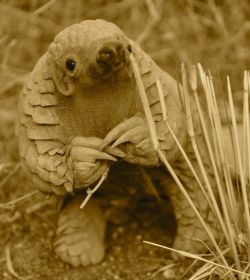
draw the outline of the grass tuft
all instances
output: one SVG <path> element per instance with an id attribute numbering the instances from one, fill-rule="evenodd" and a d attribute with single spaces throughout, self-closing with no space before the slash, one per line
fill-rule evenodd
<path id="1" fill-rule="evenodd" d="M 232 97 L 231 85 L 229 77 L 227 77 L 228 99 L 230 114 L 230 118 L 232 125 L 232 140 L 233 146 L 230 147 L 235 150 L 236 162 L 229 162 L 226 156 L 225 141 L 222 123 L 219 112 L 218 104 L 212 77 L 204 72 L 200 64 L 198 64 L 198 68 L 205 96 L 212 137 L 209 136 L 206 120 L 202 111 L 197 90 L 197 81 L 198 79 L 195 67 L 191 67 L 190 78 L 190 86 L 195 102 L 196 110 L 199 116 L 203 134 L 212 166 L 216 182 L 216 188 L 212 187 L 209 182 L 208 175 L 199 150 L 192 119 L 191 102 L 188 85 L 187 73 L 184 63 L 181 67 L 183 91 L 183 100 L 187 124 L 188 134 L 190 138 L 196 158 L 200 168 L 204 185 L 202 185 L 177 137 L 173 132 L 167 121 L 166 110 L 160 81 L 156 78 L 156 83 L 159 95 L 163 118 L 167 125 L 182 154 L 187 162 L 191 171 L 194 175 L 218 221 L 223 233 L 223 239 L 218 244 L 215 238 L 207 223 L 201 216 L 172 167 L 168 162 L 163 152 L 159 149 L 157 133 L 154 126 L 152 126 L 153 120 L 148 103 L 146 94 L 137 65 L 131 53 L 130 57 L 136 82 L 143 106 L 147 122 L 150 129 L 150 135 L 156 151 L 159 157 L 175 181 L 192 208 L 210 239 L 213 246 L 210 251 L 215 253 L 213 262 L 209 257 L 203 258 L 198 255 L 176 250 L 153 243 L 145 242 L 152 245 L 163 247 L 169 250 L 174 251 L 186 257 L 195 259 L 206 264 L 199 267 L 191 279 L 211 279 L 211 275 L 218 275 L 218 267 L 222 268 L 220 274 L 221 279 L 247 279 L 250 275 L 249 267 L 248 263 L 249 259 L 249 252 L 246 240 L 250 240 L 249 231 L 249 203 L 246 187 L 247 189 L 248 180 L 244 172 L 248 167 L 242 161 L 242 154 L 239 147 L 238 130 Z M 244 93 L 243 118 L 244 135 L 243 139 L 245 156 L 243 160 L 249 159 L 249 130 L 247 125 L 249 116 L 247 108 L 248 104 L 248 95 L 249 77 L 245 71 L 244 81 L 245 89 Z M 241 190 L 240 195 L 236 185 L 234 186 L 229 167 L 231 165 L 238 166 Z M 245 216 L 243 225 L 240 217 L 240 209 L 244 209 Z M 243 202 L 239 209 L 239 201 Z"/>

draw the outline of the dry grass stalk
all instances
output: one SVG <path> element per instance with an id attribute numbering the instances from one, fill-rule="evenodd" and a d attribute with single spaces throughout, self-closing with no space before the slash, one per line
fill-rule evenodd
<path id="1" fill-rule="evenodd" d="M 216 268 L 217 267 L 212 264 L 208 263 L 206 263 L 202 268 L 197 271 L 191 276 L 189 280 L 194 280 L 203 279 L 208 276 L 212 274 Z"/>
<path id="2" fill-rule="evenodd" d="M 134 59 L 133 55 L 130 56 L 133 70 L 143 105 L 147 121 L 151 132 L 150 135 L 156 151 L 159 157 L 170 173 L 185 197 L 189 202 L 208 235 L 213 245 L 216 252 L 215 258 L 216 262 L 206 259 L 184 252 L 179 252 L 183 255 L 207 262 L 211 266 L 204 266 L 200 268 L 192 278 L 193 280 L 202 279 L 209 276 L 214 270 L 216 266 L 224 269 L 224 272 L 215 272 L 220 273 L 229 279 L 236 279 L 236 274 L 242 279 L 250 276 L 248 272 L 248 268 L 244 261 L 247 250 L 242 249 L 244 241 L 240 242 L 238 237 L 244 234 L 244 229 L 248 232 L 248 224 L 246 224 L 242 233 L 242 227 L 239 223 L 238 206 L 239 197 L 236 189 L 233 187 L 231 175 L 229 171 L 229 164 L 224 151 L 223 129 L 221 123 L 215 92 L 211 75 L 207 76 L 202 69 L 201 65 L 198 66 L 206 98 L 209 116 L 210 125 L 212 130 L 212 138 L 213 142 L 211 142 L 197 92 L 197 82 L 196 71 L 192 67 L 190 84 L 195 101 L 202 129 L 215 177 L 217 190 L 216 193 L 212 188 L 208 179 L 199 151 L 194 131 L 188 90 L 186 70 L 183 68 L 182 75 L 184 106 L 187 117 L 187 122 L 188 132 L 191 139 L 197 160 L 201 169 L 205 186 L 202 186 L 199 179 L 194 170 L 185 152 L 167 121 L 166 106 L 165 107 L 160 81 L 156 77 L 156 85 L 157 85 L 163 118 L 180 150 L 185 159 L 189 164 L 190 170 L 198 179 L 197 182 L 201 185 L 201 189 L 205 189 L 206 196 L 221 226 L 226 246 L 226 250 L 222 249 L 215 240 L 212 233 L 206 223 L 202 218 L 174 171 L 167 161 L 161 150 L 159 151 L 158 140 L 152 117 L 147 100 L 146 94 L 137 65 Z M 241 183 L 245 184 L 242 189 L 242 192 L 245 211 L 248 211 L 248 202 L 246 194 L 246 180 L 244 182 L 243 170 L 239 148 L 235 139 L 236 151 L 241 179 Z M 237 130 L 232 100 L 230 100 L 230 84 L 228 78 L 228 91 L 232 122 L 234 129 L 234 138 L 237 138 Z M 248 120 L 244 120 L 246 150 L 247 158 L 249 158 L 249 129 L 247 128 Z M 245 100 L 244 105 L 245 111 L 244 115 L 245 119 L 248 114 L 246 107 L 247 104 L 245 92 Z M 219 197 L 219 204 L 215 197 L 218 190 Z M 219 205 L 223 206 L 221 211 Z M 231 268 L 230 264 L 233 263 Z"/>
<path id="3" fill-rule="evenodd" d="M 246 106 L 246 111 L 243 122 L 245 123 L 246 129 L 246 133 L 247 151 L 246 151 L 248 156 L 247 159 L 246 163 L 248 163 L 248 181 L 249 183 L 250 173 L 250 131 L 249 124 L 250 126 L 249 119 L 249 113 L 250 115 L 249 109 L 249 105 L 250 87 L 250 73 L 249 70 L 247 74 L 248 88 L 248 95 L 244 98 L 245 108 Z"/>
<path id="4" fill-rule="evenodd" d="M 211 92 L 209 93 L 207 85 L 203 84 L 206 94 L 210 93 L 210 96 L 206 96 L 210 103 L 207 104 L 210 109 L 213 122 L 212 123 L 212 128 L 215 132 L 216 140 L 215 144 L 218 149 L 220 155 L 219 160 L 220 165 L 219 168 L 215 167 L 215 159 L 213 155 L 211 159 L 214 169 L 218 190 L 224 189 L 226 188 L 227 192 L 223 191 L 220 195 L 220 199 L 223 207 L 223 214 L 226 218 L 227 229 L 228 229 L 230 239 L 228 244 L 232 249 L 230 257 L 234 260 L 238 271 L 247 271 L 248 267 L 242 268 L 245 264 L 243 261 L 248 252 L 247 247 L 242 250 L 242 244 L 246 241 L 240 241 L 240 236 L 244 235 L 244 231 L 248 232 L 248 223 L 242 228 L 240 221 L 240 213 L 238 209 L 240 198 L 235 187 L 233 189 L 231 176 L 229 173 L 229 164 L 224 154 L 225 152 L 222 147 L 224 147 L 223 141 L 221 124 L 220 122 L 213 84 L 211 78 L 206 81 L 210 83 L 210 87 Z M 228 77 L 228 91 L 231 114 L 231 118 L 234 128 L 234 138 L 238 138 L 237 131 L 236 120 L 234 112 L 230 83 Z M 246 109 L 244 117 L 245 127 L 245 138 L 246 136 L 245 143 L 247 143 L 249 135 L 249 116 Z M 241 162 L 240 150 L 236 146 L 236 154 L 240 172 L 243 178 L 243 170 L 241 167 Z M 218 173 L 218 170 L 222 166 L 226 186 L 220 184 L 219 175 L 223 180 L 223 175 Z M 245 200 L 243 203 L 247 217 L 249 215 L 248 200 L 245 194 Z M 198 96 L 195 92 L 195 98 L 199 114 L 202 115 L 199 105 Z M 200 70 L 201 79 L 204 83 L 204 72 Z M 249 158 L 249 148 L 245 149 L 246 158 Z M 210 140 L 206 135 L 206 130 L 204 130 L 205 139 Z M 246 101 L 248 97 L 245 96 L 245 106 L 248 101 Z M 243 186 L 242 194 L 244 195 L 245 188 Z M 199 70 L 203 69 L 200 66 Z M 211 149 L 210 143 L 208 146 Z M 209 152 L 211 156 L 211 152 Z M 243 183 L 245 185 L 244 180 Z M 237 251 L 236 245 L 238 249 Z"/>
<path id="5" fill-rule="evenodd" d="M 55 4 L 57 0 L 51 0 L 49 1 L 45 4 L 33 12 L 33 15 L 39 16 L 40 15 L 46 11 L 50 8 Z"/>
<path id="6" fill-rule="evenodd" d="M 242 142 L 243 150 L 243 167 L 244 173 L 248 179 L 249 177 L 250 179 L 250 166 L 249 161 L 250 163 L 250 157 L 249 153 L 250 149 L 250 144 L 249 117 L 249 102 L 250 82 L 249 72 L 248 71 L 244 71 L 244 77 L 243 86 L 244 90 L 243 109 L 243 144 Z"/>
<path id="7" fill-rule="evenodd" d="M 231 206 L 230 211 L 228 210 L 229 206 L 227 202 L 225 193 L 218 171 L 217 167 L 215 163 L 215 159 L 206 128 L 199 103 L 197 91 L 197 86 L 193 88 L 194 94 L 201 121 L 203 132 L 211 161 L 218 191 L 221 205 L 223 210 L 223 215 L 225 218 L 225 224 L 219 208 L 219 206 L 216 200 L 212 200 L 214 205 L 218 211 L 216 213 L 224 234 L 229 245 L 232 251 L 235 262 L 238 270 L 241 270 L 240 262 L 239 257 L 237 253 L 236 245 L 234 239 L 234 230 L 231 223 L 230 218 L 230 212 L 232 212 L 233 206 L 233 201 L 230 206 Z M 206 99 L 209 102 L 207 106 L 211 109 L 210 113 L 213 120 L 212 124 L 212 128 L 215 132 L 216 139 L 218 144 L 220 155 L 221 156 L 220 161 L 225 161 L 223 154 L 223 141 L 221 124 L 219 119 L 218 108 L 216 102 L 212 82 L 210 77 L 207 81 L 209 86 L 206 89 L 205 87 Z M 210 194 L 214 192 L 212 188 L 208 188 Z M 230 195 L 233 191 L 230 188 L 228 192 L 230 198 Z M 204 73 L 200 73 L 206 78 Z"/>
<path id="8" fill-rule="evenodd" d="M 225 237 L 230 247 L 236 264 L 237 270 L 241 271 L 240 261 L 237 252 L 236 245 L 234 239 L 234 230 L 231 223 L 230 218 L 230 214 L 228 210 L 228 204 L 226 200 L 226 196 L 219 177 L 218 170 L 216 166 L 212 148 L 211 147 L 207 131 L 204 123 L 204 119 L 202 116 L 201 120 L 203 132 L 208 149 L 217 185 L 220 201 L 223 210 L 221 214 L 218 204 L 216 200 L 214 195 L 214 191 L 209 184 L 205 183 L 208 188 L 209 195 L 212 197 L 213 204 L 216 210 L 216 216 L 222 228 Z M 215 130 L 215 135 L 217 139 L 222 139 L 222 132 L 218 109 L 211 77 L 205 77 L 205 74 L 202 79 L 206 78 L 208 87 L 204 89 L 206 89 L 207 101 L 210 102 L 209 106 L 211 109 L 210 113 L 213 119 L 213 130 Z M 196 97 L 196 102 L 200 117 L 201 117 L 202 113 L 199 103 L 197 93 L 197 85 L 191 79 L 191 87 L 193 92 Z M 199 153 L 195 145 L 193 145 L 194 150 L 198 161 L 201 167 L 202 167 L 202 161 L 199 157 Z M 205 177 L 206 171 L 202 168 L 204 179 L 208 179 Z M 225 218 L 225 224 L 223 220 L 222 213 Z M 193 80 L 195 75 L 193 72 Z M 186 92 L 187 97 L 189 92 Z M 195 77 L 195 81 L 197 80 Z"/>
<path id="9" fill-rule="evenodd" d="M 186 110 L 187 120 L 187 125 L 192 144 L 198 164 L 202 173 L 203 179 L 207 190 L 211 201 L 212 203 L 212 209 L 214 209 L 214 213 L 216 214 L 218 218 L 223 231 L 227 236 L 227 233 L 224 222 L 222 217 L 212 188 L 210 184 L 208 176 L 206 172 L 205 166 L 203 164 L 201 156 L 199 151 L 197 142 L 195 138 L 195 136 L 192 118 L 190 104 L 188 90 L 186 74 L 186 72 L 184 68 L 182 71 L 182 80 L 184 91 L 184 97 L 185 95 L 184 101 Z M 197 81 L 196 81 L 193 76 L 191 82 L 193 89 L 197 88 L 197 84 L 196 86 Z M 209 141 L 209 139 L 206 140 Z"/>
<path id="10" fill-rule="evenodd" d="M 245 218 L 245 227 L 247 230 L 247 240 L 250 240 L 250 217 L 249 208 L 248 197 L 246 187 L 246 182 L 244 174 L 242 162 L 240 149 L 239 146 L 239 141 L 238 137 L 236 120 L 233 102 L 232 95 L 231 87 L 229 77 L 227 76 L 228 96 L 230 110 L 232 118 L 232 122 L 234 137 L 236 149 L 237 161 L 239 167 L 240 183 L 243 199 L 243 203 L 246 217 Z M 250 261 L 250 252 L 248 249 L 248 261 Z"/>
<path id="11" fill-rule="evenodd" d="M 188 201 L 193 210 L 203 227 L 212 243 L 222 262 L 226 267 L 228 264 L 224 256 L 209 227 L 204 220 L 186 191 L 185 188 L 181 182 L 171 166 L 168 162 L 164 154 L 158 147 L 158 139 L 153 118 L 151 114 L 150 108 L 148 102 L 147 97 L 139 70 L 134 58 L 133 54 L 130 54 L 130 58 L 133 71 L 140 96 L 143 105 L 144 111 L 149 128 L 151 139 L 154 147 L 160 159 L 167 169 L 185 197 Z"/>
<path id="12" fill-rule="evenodd" d="M 233 188 L 232 179 L 228 164 L 228 159 L 227 161 L 226 155 L 223 150 L 224 144 L 224 140 L 221 122 L 220 119 L 219 112 L 217 104 L 216 99 L 213 82 L 210 73 L 207 78 L 210 86 L 210 92 L 208 93 L 211 97 L 210 98 L 211 102 L 209 106 L 212 107 L 214 126 L 213 130 L 215 131 L 216 137 L 218 143 L 214 146 L 218 146 L 219 154 L 219 166 L 222 165 L 225 178 L 227 182 L 225 186 L 227 191 L 228 196 L 231 208 L 228 209 L 234 214 L 234 218 L 236 214 L 237 215 L 234 210 L 234 207 L 236 204 L 235 192 Z M 223 199 L 227 196 L 224 196 L 220 198 Z"/>
<path id="13" fill-rule="evenodd" d="M 86 192 L 87 194 L 86 198 L 84 200 L 80 206 L 81 211 L 83 208 L 84 210 L 84 208 L 92 196 L 100 187 L 106 178 L 107 178 L 109 170 L 109 167 L 107 167 L 106 171 L 105 171 L 96 185 L 93 189 L 88 188 Z"/>
<path id="14" fill-rule="evenodd" d="M 155 150 L 158 151 L 158 139 L 155 124 L 154 120 L 153 120 L 150 108 L 145 90 L 139 69 L 137 65 L 134 57 L 132 53 L 130 55 L 130 59 L 135 78 L 139 91 L 143 107 L 147 122 L 148 122 L 150 136 Z"/>
<path id="15" fill-rule="evenodd" d="M 38 194 L 40 194 L 40 191 L 36 190 L 35 191 L 28 193 L 22 196 L 12 200 L 6 203 L 0 203 L 0 209 L 8 209 L 14 206 L 15 206 L 15 204 L 22 202 Z"/>
<path id="16" fill-rule="evenodd" d="M 150 18 L 147 23 L 146 26 L 143 31 L 138 38 L 137 41 L 140 44 L 149 36 L 152 30 L 159 21 L 160 20 L 160 16 L 158 10 L 157 10 L 155 5 L 153 1 L 151 0 L 145 0 L 148 10 L 150 14 Z"/>
<path id="17" fill-rule="evenodd" d="M 158 91 L 159 97 L 161 103 L 163 119 L 169 130 L 182 155 L 187 163 L 192 173 L 201 189 L 203 193 L 211 208 L 213 208 L 213 207 L 212 203 L 205 190 L 195 170 L 184 149 L 180 143 L 174 132 L 171 127 L 167 120 L 166 110 L 166 106 L 163 93 L 161 84 L 158 78 L 156 78 L 156 83 Z"/>
<path id="18" fill-rule="evenodd" d="M 27 214 L 31 214 L 43 208 L 51 205 L 51 201 L 49 200 L 43 200 L 45 201 L 40 201 L 36 203 L 31 205 L 30 207 L 26 208 L 25 213 Z"/>
<path id="19" fill-rule="evenodd" d="M 205 74 L 200 64 L 198 64 L 198 67 L 199 73 L 203 88 L 205 92 L 205 93 L 209 91 L 208 86 L 207 79 Z M 204 133 L 204 127 L 207 132 L 206 127 L 205 120 L 202 112 L 200 102 L 197 93 L 197 96 L 195 96 L 195 100 L 202 126 L 203 132 Z M 219 153 L 217 145 L 215 145 L 216 141 L 215 129 L 212 129 L 212 134 L 213 146 L 215 154 L 215 157 L 217 165 L 218 166 L 220 165 L 219 158 Z M 213 125 L 212 110 L 211 106 L 207 106 L 208 114 L 207 118 L 211 126 Z M 207 105 L 211 103 L 209 101 L 208 98 L 208 94 L 205 94 L 206 102 Z M 207 139 L 209 139 L 208 134 L 208 133 L 205 134 L 204 135 L 206 143 L 208 146 Z M 196 89 L 196 94 L 197 92 L 197 87 Z M 191 91 L 194 93 L 194 90 Z"/>
<path id="20" fill-rule="evenodd" d="M 226 266 L 209 260 L 202 257 L 196 254 L 189 253 L 181 250 L 177 250 L 170 247 L 164 246 L 156 243 L 145 241 L 142 242 L 151 245 L 169 250 L 173 252 L 181 254 L 183 256 L 197 260 L 207 263 L 211 264 L 214 266 L 222 268 L 226 270 L 227 271 L 235 272 L 235 273 L 249 277 L 250 275 L 249 273 L 245 273 L 244 271 L 239 271 L 230 267 L 231 266 Z"/>
<path id="21" fill-rule="evenodd" d="M 7 245 L 5 249 L 6 260 L 6 264 L 8 271 L 10 274 L 11 275 L 15 278 L 21 280 L 23 280 L 26 279 L 18 275 L 16 271 L 15 271 L 13 266 L 12 264 L 10 251 L 10 247 Z"/>

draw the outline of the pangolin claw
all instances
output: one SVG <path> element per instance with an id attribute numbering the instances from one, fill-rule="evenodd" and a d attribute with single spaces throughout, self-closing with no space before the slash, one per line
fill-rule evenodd
<path id="1" fill-rule="evenodd" d="M 143 123 L 144 121 L 141 117 L 137 116 L 133 116 L 135 117 L 130 118 L 119 124 L 108 133 L 104 139 L 102 144 L 101 149 L 103 149 L 109 145 L 113 142 L 120 138 L 125 133 L 133 128 L 137 127 Z"/>
<path id="2" fill-rule="evenodd" d="M 72 147 L 71 152 L 71 156 L 73 161 L 83 161 L 92 162 L 92 163 L 96 161 L 96 159 L 103 160 L 117 161 L 117 159 L 107 153 L 96 150 L 91 148 L 82 147 L 76 146 L 78 147 Z"/>
<path id="3" fill-rule="evenodd" d="M 71 143 L 70 143 L 72 147 L 75 146 L 83 147 L 88 148 L 96 149 L 97 150 L 102 151 L 102 146 L 104 141 L 102 139 L 95 137 L 91 137 L 87 138 L 85 137 L 77 136 L 72 139 Z M 111 155 L 119 157 L 124 157 L 125 155 L 125 154 L 121 149 L 117 148 L 113 148 L 109 146 L 107 146 L 103 151 Z"/>
<path id="4" fill-rule="evenodd" d="M 127 142 L 134 143 L 139 143 L 144 139 L 147 137 L 147 130 L 145 130 L 144 126 L 136 126 L 128 131 L 116 140 L 112 145 L 112 147 L 115 147 L 119 145 Z"/>

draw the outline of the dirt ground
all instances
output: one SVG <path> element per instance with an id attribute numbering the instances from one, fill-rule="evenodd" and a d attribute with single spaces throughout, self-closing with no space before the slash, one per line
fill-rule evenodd
<path id="1" fill-rule="evenodd" d="M 21 279 L 34 279 L 38 280 L 56 279 L 71 280 L 78 279 L 91 280 L 95 279 L 106 280 L 113 279 L 117 280 L 166 279 L 158 270 L 165 266 L 170 255 L 168 251 L 144 244 L 143 240 L 151 241 L 170 246 L 173 240 L 175 225 L 170 205 L 166 199 L 163 209 L 152 196 L 144 194 L 140 197 L 136 186 L 131 186 L 131 182 L 126 182 L 130 185 L 127 197 L 122 193 L 114 194 L 113 189 L 109 194 L 105 194 L 105 201 L 109 201 L 108 215 L 109 221 L 106 238 L 106 255 L 104 261 L 98 265 L 82 268 L 74 268 L 58 260 L 53 251 L 53 242 L 58 212 L 53 198 L 49 198 L 39 193 L 20 203 L 16 203 L 10 209 L 0 209 L 0 280 L 17 279 L 12 277 L 6 261 L 6 247 L 10 252 L 12 266 Z M 21 196 L 26 193 L 32 193 L 34 189 L 18 171 L 0 190 L 0 201 L 9 201 Z"/>

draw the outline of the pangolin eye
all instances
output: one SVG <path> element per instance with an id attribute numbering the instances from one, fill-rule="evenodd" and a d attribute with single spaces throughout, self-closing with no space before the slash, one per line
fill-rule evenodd
<path id="1" fill-rule="evenodd" d="M 68 58 L 65 63 L 66 64 L 66 68 L 70 71 L 72 72 L 75 68 L 76 66 L 76 61 L 72 59 Z"/>
<path id="2" fill-rule="evenodd" d="M 132 52 L 132 48 L 131 45 L 128 45 L 127 48 L 130 53 Z"/>

